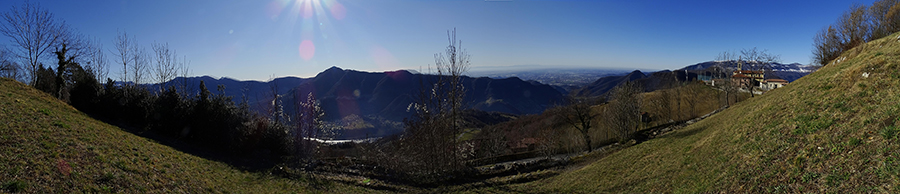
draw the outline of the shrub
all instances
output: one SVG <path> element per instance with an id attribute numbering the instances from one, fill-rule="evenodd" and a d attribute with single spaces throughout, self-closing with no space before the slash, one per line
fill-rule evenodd
<path id="1" fill-rule="evenodd" d="M 881 130 L 881 134 L 884 139 L 889 139 L 889 140 L 894 138 L 900 130 L 898 127 L 894 126 L 888 126 Z"/>
<path id="2" fill-rule="evenodd" d="M 96 80 L 93 72 L 81 70 L 73 74 L 74 78 L 72 88 L 70 91 L 70 99 L 72 106 L 85 112 L 95 112 L 96 107 L 100 102 L 99 98 L 101 95 L 102 90 L 99 82 Z"/>
<path id="3" fill-rule="evenodd" d="M 34 87 L 39 90 L 43 91 L 53 96 L 57 96 L 57 90 L 55 82 L 55 74 L 52 68 L 44 68 L 43 64 L 39 65 L 39 66 L 35 75 L 35 83 L 33 83 Z"/>
<path id="4" fill-rule="evenodd" d="M 12 193 L 21 192 L 25 190 L 25 187 L 26 189 L 28 185 L 24 181 L 16 180 L 15 181 L 11 181 L 6 183 L 3 185 L 3 189 L 8 191 Z"/>
<path id="5" fill-rule="evenodd" d="M 154 110 L 151 116 L 154 124 L 153 129 L 160 133 L 170 137 L 175 137 L 182 138 L 182 130 L 187 126 L 186 121 L 191 120 L 192 114 L 192 107 L 190 101 L 183 98 L 177 91 L 174 86 L 171 86 L 161 93 L 156 99 Z"/>

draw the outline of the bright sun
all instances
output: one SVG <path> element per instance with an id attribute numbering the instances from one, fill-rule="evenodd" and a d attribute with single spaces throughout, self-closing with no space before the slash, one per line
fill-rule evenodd
<path id="1" fill-rule="evenodd" d="M 308 19 L 319 14 L 330 14 L 334 19 L 341 20 L 345 17 L 346 11 L 343 5 L 335 0 L 274 0 L 269 5 L 269 14 L 274 17 L 278 17 L 284 14 L 288 14 L 294 16 L 299 16 L 304 19 Z"/>
<path id="2" fill-rule="evenodd" d="M 269 3 L 267 11 L 272 20 L 277 21 L 281 21 L 288 25 L 293 27 L 299 24 L 299 34 L 302 40 L 298 42 L 298 56 L 302 59 L 307 61 L 315 58 L 316 44 L 316 36 L 323 36 L 322 26 L 326 24 L 331 24 L 332 21 L 342 21 L 346 16 L 346 8 L 336 0 L 274 0 Z"/>

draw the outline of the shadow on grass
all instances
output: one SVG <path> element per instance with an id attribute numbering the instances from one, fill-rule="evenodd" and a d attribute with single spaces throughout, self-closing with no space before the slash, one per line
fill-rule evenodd
<path id="1" fill-rule="evenodd" d="M 644 182 L 648 180 L 647 178 L 642 178 L 636 181 L 629 181 L 624 184 L 617 185 L 606 189 L 600 192 L 605 193 L 620 193 L 627 190 L 632 190 L 637 184 L 638 183 Z"/>
<path id="2" fill-rule="evenodd" d="M 176 138 L 166 136 L 150 131 L 143 131 L 127 125 L 121 122 L 112 121 L 94 114 L 84 113 L 92 118 L 120 128 L 124 131 L 144 138 L 152 140 L 157 143 L 170 147 L 182 152 L 206 159 L 224 163 L 239 169 L 254 172 L 260 172 L 269 170 L 276 166 L 281 161 L 273 154 L 258 153 L 260 151 L 254 151 L 255 154 L 239 154 L 235 152 L 230 153 L 225 151 L 212 149 L 199 145 L 187 142 L 181 141 Z"/>
<path id="3" fill-rule="evenodd" d="M 492 185 L 491 188 L 493 188 L 497 190 L 498 191 L 505 193 L 523 193 L 534 194 L 555 193 L 562 193 L 560 192 L 551 192 L 538 189 L 530 188 L 514 188 L 512 187 L 508 184 L 498 184 L 496 185 Z M 476 192 L 479 193 L 494 193 L 492 192 Z"/>
<path id="4" fill-rule="evenodd" d="M 697 127 L 697 128 L 690 130 L 682 130 L 676 131 L 667 135 L 660 137 L 661 138 L 683 138 L 697 134 L 707 129 L 707 127 Z"/>

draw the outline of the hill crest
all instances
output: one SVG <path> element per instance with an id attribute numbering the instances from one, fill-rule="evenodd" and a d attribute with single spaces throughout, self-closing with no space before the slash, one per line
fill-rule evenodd
<path id="1" fill-rule="evenodd" d="M 900 191 L 900 169 L 895 164 L 900 161 L 900 140 L 897 136 L 900 132 L 900 87 L 895 83 L 900 83 L 900 43 L 896 34 L 873 41 L 844 53 L 829 65 L 786 86 L 737 104 L 715 115 L 680 130 L 617 152 L 579 170 L 516 187 L 549 192 L 610 192 L 635 193 L 679 192 L 694 193 L 714 192 L 737 193 L 743 192 L 758 193 L 785 192 L 793 193 L 810 192 L 833 192 L 852 193 L 867 192 L 894 193 Z"/>

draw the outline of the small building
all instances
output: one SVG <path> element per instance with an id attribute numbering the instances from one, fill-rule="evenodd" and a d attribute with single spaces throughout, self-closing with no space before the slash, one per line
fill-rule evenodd
<path id="1" fill-rule="evenodd" d="M 705 75 L 699 74 L 701 75 L 697 75 L 698 79 L 704 82 L 710 82 L 713 78 L 713 77 L 709 75 Z"/>
<path id="2" fill-rule="evenodd" d="M 741 70 L 740 70 L 736 70 L 733 72 L 733 76 L 738 75 L 742 75 L 758 81 L 763 81 L 764 77 L 764 72 L 762 71 Z"/>
<path id="3" fill-rule="evenodd" d="M 517 141 L 512 141 L 507 143 L 507 144 L 512 151 L 516 153 L 521 152 L 532 151 L 536 149 L 538 145 L 542 140 L 537 138 L 524 138 Z"/>
<path id="4" fill-rule="evenodd" d="M 781 79 L 767 79 L 760 83 L 760 88 L 762 88 L 765 90 L 769 90 L 778 88 L 783 87 L 789 83 L 787 80 Z"/>
<path id="5" fill-rule="evenodd" d="M 736 86 L 741 87 L 747 87 L 757 85 L 764 81 L 764 72 L 760 71 L 742 70 L 738 69 L 733 72 L 732 77 L 732 81 Z"/>
<path id="6" fill-rule="evenodd" d="M 741 74 L 735 74 L 731 77 L 732 81 L 732 84 L 737 87 L 739 87 L 752 86 L 755 81 L 755 80 L 748 76 Z"/>

